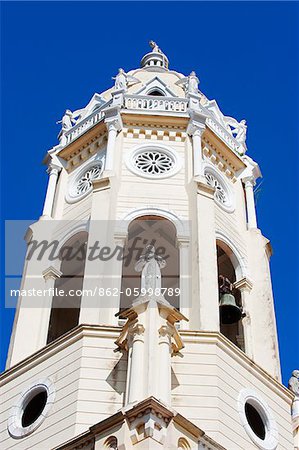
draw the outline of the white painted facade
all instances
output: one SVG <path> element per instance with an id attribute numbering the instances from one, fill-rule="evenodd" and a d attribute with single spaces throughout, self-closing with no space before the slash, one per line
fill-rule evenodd
<path id="1" fill-rule="evenodd" d="M 49 181 L 42 217 L 30 227 L 26 235 L 27 242 L 58 239 L 61 247 L 78 233 L 88 233 L 87 245 L 97 239 L 101 245 L 126 245 L 129 227 L 137 217 L 161 217 L 175 225 L 179 264 L 179 312 L 162 299 L 133 303 L 119 318 L 123 267 L 121 262 L 85 261 L 83 289 L 93 289 L 100 284 L 119 293 L 112 298 L 82 296 L 79 316 L 75 327 L 47 344 L 53 297 L 44 295 L 41 303 L 32 307 L 31 299 L 20 295 L 11 341 L 6 370 L 1 376 L 1 449 L 100 449 L 104 448 L 133 449 L 206 449 L 249 450 L 259 448 L 266 450 L 294 448 L 290 410 L 294 395 L 281 384 L 277 336 L 269 264 L 272 246 L 257 227 L 253 189 L 260 172 L 258 165 L 246 154 L 245 125 L 223 115 L 215 101 L 208 100 L 197 88 L 198 80 L 193 73 L 188 77 L 168 69 L 168 59 L 153 42 L 152 51 L 145 56 L 140 69 L 119 73 L 112 88 L 100 95 L 96 93 L 87 106 L 63 118 L 59 144 L 48 151 L 45 161 L 48 165 Z M 233 284 L 239 293 L 244 315 L 241 320 L 243 331 L 236 336 L 237 346 L 220 332 L 218 270 L 221 259 L 227 259 L 234 272 Z M 24 265 L 22 289 L 54 287 L 64 273 L 59 261 L 33 258 Z M 46 380 L 53 391 L 51 404 L 47 403 L 44 416 L 27 431 L 20 423 L 28 388 L 40 380 Z M 266 431 L 265 439 L 257 438 L 246 421 L 244 405 L 248 398 L 261 414 Z M 156 159 L 155 168 L 147 163 L 150 158 Z M 19 429 L 20 437 L 13 436 L 13 429 Z"/>

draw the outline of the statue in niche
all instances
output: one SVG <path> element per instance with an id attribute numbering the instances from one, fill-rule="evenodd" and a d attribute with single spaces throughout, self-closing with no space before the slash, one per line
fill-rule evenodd
<path id="1" fill-rule="evenodd" d="M 144 253 L 137 262 L 134 269 L 138 272 L 142 272 L 141 275 L 141 290 L 153 290 L 161 288 L 161 271 L 166 265 L 166 261 L 160 256 L 156 254 L 154 245 L 147 245 Z"/>

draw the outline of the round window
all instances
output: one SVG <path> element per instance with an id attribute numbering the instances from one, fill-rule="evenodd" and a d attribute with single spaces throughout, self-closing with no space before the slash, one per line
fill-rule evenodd
<path id="1" fill-rule="evenodd" d="M 207 166 L 204 171 L 204 174 L 207 184 L 215 189 L 214 196 L 216 203 L 224 209 L 229 212 L 233 211 L 233 203 L 232 198 L 233 196 L 231 190 L 228 186 L 227 182 L 223 180 L 223 179 L 217 172 L 213 167 Z"/>
<path id="2" fill-rule="evenodd" d="M 43 380 L 39 380 L 27 388 L 21 395 L 16 405 L 12 409 L 8 421 L 8 430 L 11 436 L 15 438 L 20 438 L 30 434 L 38 428 L 45 418 L 54 401 L 55 394 L 54 387 L 50 380 L 47 379 Z"/>
<path id="3" fill-rule="evenodd" d="M 150 151 L 145 151 L 136 155 L 134 159 L 134 163 L 136 168 L 142 172 L 153 175 L 158 175 L 163 174 L 170 171 L 174 164 L 174 160 L 168 155 L 163 152 L 159 151 L 152 150 Z"/>
<path id="4" fill-rule="evenodd" d="M 250 438 L 260 449 L 267 450 L 275 450 L 278 444 L 278 436 L 277 425 L 267 404 L 257 393 L 250 389 L 245 389 L 240 392 L 238 400 L 238 409 L 243 427 Z"/>
<path id="5" fill-rule="evenodd" d="M 48 396 L 46 390 L 42 388 L 41 392 L 37 392 L 31 399 L 29 399 L 28 403 L 24 408 L 24 410 L 22 414 L 21 421 L 22 427 L 27 427 L 33 424 L 38 418 L 42 413 L 46 405 Z"/>
<path id="6" fill-rule="evenodd" d="M 266 436 L 266 429 L 265 424 L 262 417 L 256 408 L 253 406 L 248 402 L 246 402 L 245 405 L 245 413 L 248 423 L 253 431 L 260 439 L 264 440 Z"/>
<path id="7" fill-rule="evenodd" d="M 163 146 L 157 145 L 145 145 L 139 147 L 132 152 L 127 159 L 126 162 L 129 169 L 138 175 L 148 178 L 165 178 L 172 175 L 178 171 L 180 167 L 177 155 L 173 151 L 173 150 Z"/>
<path id="8" fill-rule="evenodd" d="M 100 178 L 102 174 L 103 170 L 103 160 L 97 162 L 93 161 L 79 171 L 76 176 L 70 179 L 70 187 L 66 196 L 66 200 L 70 203 L 76 202 L 78 200 L 82 199 L 88 195 L 92 190 L 93 185 L 93 181 Z"/>

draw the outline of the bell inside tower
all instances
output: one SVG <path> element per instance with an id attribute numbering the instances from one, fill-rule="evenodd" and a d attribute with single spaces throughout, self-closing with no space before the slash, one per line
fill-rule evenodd
<path id="1" fill-rule="evenodd" d="M 227 245 L 222 242 L 217 242 L 217 256 L 218 278 L 219 301 L 220 319 L 220 329 L 221 333 L 242 350 L 245 351 L 244 340 L 244 334 L 242 320 L 242 304 L 240 291 L 233 286 L 236 281 L 236 270 L 229 256 L 232 252 Z"/>

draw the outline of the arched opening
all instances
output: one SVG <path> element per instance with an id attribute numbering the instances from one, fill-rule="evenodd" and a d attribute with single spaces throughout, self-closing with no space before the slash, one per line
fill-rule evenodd
<path id="1" fill-rule="evenodd" d="M 116 437 L 115 436 L 111 436 L 107 438 L 104 443 L 104 448 L 108 449 L 112 449 L 117 450 L 118 448 L 118 441 Z"/>
<path id="2" fill-rule="evenodd" d="M 88 234 L 85 232 L 80 232 L 75 235 L 66 242 L 62 247 L 59 254 L 61 262 L 60 269 L 62 276 L 55 281 L 53 298 L 49 324 L 47 343 L 51 342 L 78 325 L 81 302 L 81 294 L 83 283 L 86 255 L 86 249 Z M 54 295 L 61 290 L 64 295 Z"/>
<path id="3" fill-rule="evenodd" d="M 165 96 L 164 92 L 156 88 L 152 90 L 147 93 L 147 95 L 154 96 Z"/>
<path id="4" fill-rule="evenodd" d="M 160 216 L 151 215 L 138 217 L 131 222 L 128 229 L 128 235 L 125 247 L 122 271 L 122 280 L 120 308 L 122 310 L 130 307 L 137 298 L 140 293 L 142 272 L 135 269 L 136 263 L 145 252 L 148 245 L 154 245 L 156 254 L 162 257 L 166 263 L 165 267 L 161 267 L 161 293 L 172 306 L 179 308 L 179 249 L 177 243 L 177 235 L 176 228 L 171 221 Z"/>
<path id="5" fill-rule="evenodd" d="M 224 243 L 220 241 L 217 241 L 217 258 L 218 276 L 219 296 L 220 318 L 220 329 L 221 333 L 242 350 L 245 351 L 244 340 L 244 334 L 242 320 L 242 303 L 240 291 L 233 286 L 236 280 L 236 269 L 233 264 L 231 256 L 232 252 L 230 248 Z"/>
<path id="6" fill-rule="evenodd" d="M 178 443 L 177 446 L 178 450 L 190 450 L 191 448 L 189 444 L 189 443 L 186 438 L 184 438 L 182 437 L 178 439 Z"/>

